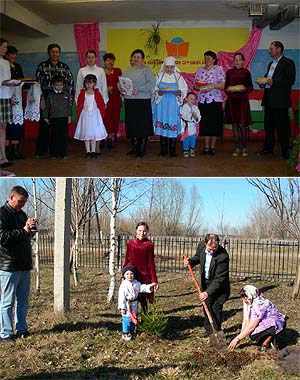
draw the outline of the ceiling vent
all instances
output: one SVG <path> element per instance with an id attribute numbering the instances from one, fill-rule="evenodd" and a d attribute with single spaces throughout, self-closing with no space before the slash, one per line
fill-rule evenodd
<path id="1" fill-rule="evenodd" d="M 295 5 L 288 5 L 282 9 L 277 15 L 275 19 L 270 23 L 270 30 L 278 30 L 290 23 L 297 17 L 299 9 L 299 6 Z"/>
<path id="2" fill-rule="evenodd" d="M 249 5 L 249 17 L 258 16 L 262 16 L 264 14 L 264 10 L 265 8 L 263 4 L 251 3 Z"/>
<path id="3" fill-rule="evenodd" d="M 278 4 L 268 4 L 266 7 L 265 11 L 261 17 L 255 18 L 253 19 L 252 24 L 252 25 L 262 29 L 263 28 L 264 28 L 268 25 L 273 21 L 275 20 L 280 10 L 280 5 Z"/>

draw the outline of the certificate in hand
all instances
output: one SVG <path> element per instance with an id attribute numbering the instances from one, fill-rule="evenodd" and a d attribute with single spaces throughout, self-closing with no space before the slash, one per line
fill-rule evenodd
<path id="1" fill-rule="evenodd" d="M 119 86 L 122 93 L 126 95 L 132 95 L 133 87 L 132 80 L 128 78 L 124 77 L 120 76 L 122 77 L 119 77 Z"/>

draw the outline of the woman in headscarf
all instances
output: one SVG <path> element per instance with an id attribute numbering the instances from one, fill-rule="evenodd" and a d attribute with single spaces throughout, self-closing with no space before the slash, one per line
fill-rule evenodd
<path id="1" fill-rule="evenodd" d="M 265 298 L 259 289 L 251 285 L 247 285 L 239 291 L 243 301 L 243 322 L 241 332 L 229 343 L 229 348 L 233 350 L 242 339 L 248 336 L 259 345 L 261 351 L 265 351 L 269 348 L 276 347 L 276 339 L 278 334 L 284 329 L 286 324 L 285 317 L 275 306 L 271 301 Z"/>
<path id="2" fill-rule="evenodd" d="M 165 157 L 168 153 L 168 147 L 170 157 L 176 157 L 176 138 L 181 133 L 180 108 L 187 93 L 188 87 L 179 70 L 176 66 L 174 57 L 166 57 L 162 66 L 156 77 L 155 98 L 153 103 L 153 107 L 155 134 L 160 136 L 161 149 L 160 156 Z"/>

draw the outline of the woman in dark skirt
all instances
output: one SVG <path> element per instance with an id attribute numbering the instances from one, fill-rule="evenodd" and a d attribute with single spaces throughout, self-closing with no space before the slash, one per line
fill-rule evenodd
<path id="1" fill-rule="evenodd" d="M 24 139 L 24 124 L 7 123 L 6 132 L 6 155 L 9 160 L 19 159 L 23 158 L 19 151 L 19 141 Z M 9 62 L 11 74 L 11 79 L 17 79 L 24 78 L 23 71 L 21 65 L 16 62 L 16 59 L 18 51 L 14 46 L 8 46 L 7 51 L 5 57 L 8 62 Z M 11 150 L 8 148 L 11 142 Z"/>
<path id="2" fill-rule="evenodd" d="M 143 50 L 138 49 L 131 52 L 131 66 L 126 69 L 123 74 L 123 77 L 131 79 L 133 87 L 132 94 L 125 94 L 121 87 L 121 92 L 123 92 L 125 101 L 125 124 L 126 134 L 128 138 L 131 138 L 132 144 L 132 149 L 127 153 L 130 155 L 134 155 L 137 157 L 143 157 L 145 154 L 148 137 L 154 134 L 153 127 L 151 101 L 152 93 L 155 86 L 155 77 L 149 67 L 144 65 L 143 61 L 145 57 Z"/>
<path id="3" fill-rule="evenodd" d="M 225 118 L 227 124 L 232 124 L 236 151 L 233 152 L 233 156 L 241 156 L 245 157 L 248 155 L 247 148 L 247 139 L 248 137 L 247 128 L 251 123 L 251 115 L 248 95 L 253 89 L 251 74 L 248 70 L 244 68 L 244 57 L 242 53 L 236 53 L 234 56 L 234 63 L 235 67 L 226 71 L 225 91 L 228 97 L 226 101 Z"/>
<path id="4" fill-rule="evenodd" d="M 217 137 L 221 137 L 223 130 L 223 111 L 222 104 L 223 106 L 222 90 L 224 89 L 225 81 L 225 75 L 222 67 L 217 65 L 217 58 L 216 53 L 207 50 L 204 54 L 205 67 L 199 68 L 197 72 L 196 71 L 194 88 L 199 91 L 198 104 L 201 116 L 199 135 L 205 137 L 205 147 L 201 154 L 208 155 L 214 155 L 216 151 L 215 146 Z"/>

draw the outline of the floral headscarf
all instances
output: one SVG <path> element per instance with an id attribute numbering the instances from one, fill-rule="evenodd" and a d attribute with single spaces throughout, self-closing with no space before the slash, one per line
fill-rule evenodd
<path id="1" fill-rule="evenodd" d="M 247 285 L 241 289 L 240 293 L 243 295 L 247 296 L 248 300 L 248 303 L 244 302 L 243 303 L 243 311 L 244 319 L 249 319 L 249 315 L 253 302 L 254 299 L 258 299 L 264 301 L 267 307 L 269 305 L 269 301 L 268 300 L 264 298 L 264 296 L 259 289 L 252 285 Z"/>

